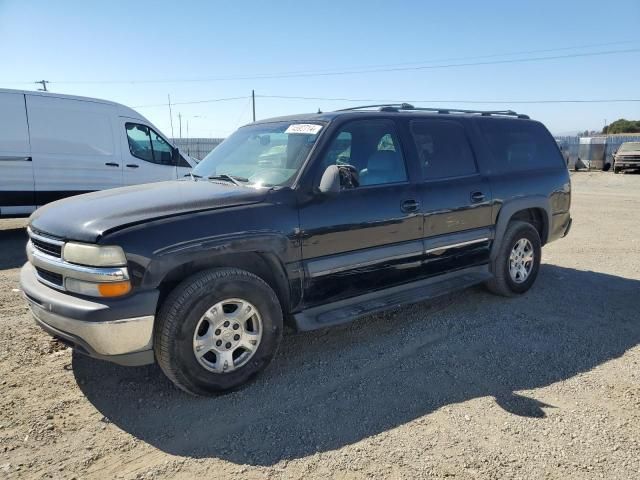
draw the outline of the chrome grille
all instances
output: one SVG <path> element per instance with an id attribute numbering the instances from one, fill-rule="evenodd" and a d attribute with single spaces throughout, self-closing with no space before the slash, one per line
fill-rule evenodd
<path id="1" fill-rule="evenodd" d="M 35 232 L 30 227 L 27 230 L 31 243 L 35 249 L 47 255 L 57 258 L 62 258 L 62 247 L 64 243 L 63 241 Z"/>
<path id="2" fill-rule="evenodd" d="M 42 268 L 35 267 L 38 277 L 46 283 L 59 288 L 63 288 L 63 277 L 60 273 L 51 272 Z"/>
<path id="3" fill-rule="evenodd" d="M 66 279 L 71 278 L 87 282 L 100 283 L 117 282 L 129 280 L 128 267 L 93 267 L 69 263 L 60 257 L 60 252 L 56 257 L 55 252 L 62 250 L 64 243 L 59 240 L 28 230 L 30 238 L 26 248 L 29 261 L 35 269 L 36 276 L 41 283 L 60 290 L 66 290 Z M 35 242 L 46 244 L 38 247 Z M 57 246 L 59 250 L 52 248 Z"/>

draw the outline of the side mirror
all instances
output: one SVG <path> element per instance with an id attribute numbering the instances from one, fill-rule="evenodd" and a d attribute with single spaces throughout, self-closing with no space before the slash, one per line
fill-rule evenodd
<path id="1" fill-rule="evenodd" d="M 330 165 L 324 172 L 319 185 L 319 192 L 331 195 L 339 193 L 341 189 L 351 189 L 359 186 L 359 175 L 357 169 L 351 165 Z"/>
<path id="2" fill-rule="evenodd" d="M 340 170 L 338 166 L 334 165 L 329 165 L 321 177 L 319 188 L 320 192 L 325 194 L 332 195 L 339 193 L 341 187 L 340 180 Z"/>
<path id="3" fill-rule="evenodd" d="M 178 148 L 177 147 L 173 147 L 172 152 L 172 164 L 178 166 L 176 165 L 180 165 L 181 161 L 180 163 L 181 156 Z"/>

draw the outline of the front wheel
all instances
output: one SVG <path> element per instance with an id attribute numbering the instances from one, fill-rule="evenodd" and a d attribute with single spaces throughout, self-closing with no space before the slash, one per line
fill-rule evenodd
<path id="1" fill-rule="evenodd" d="M 541 241 L 537 231 L 530 223 L 519 221 L 513 221 L 508 226 L 492 266 L 494 278 L 487 282 L 487 288 L 492 292 L 500 295 L 509 297 L 524 293 L 531 288 L 538 274 L 541 257 Z"/>
<path id="2" fill-rule="evenodd" d="M 281 340 L 283 320 L 280 304 L 273 290 L 261 278 L 242 270 L 225 268 L 201 272 L 183 281 L 167 298 L 159 312 L 154 337 L 154 350 L 159 365 L 168 378 L 180 388 L 194 395 L 210 395 L 235 388 L 249 381 L 270 363 Z"/>

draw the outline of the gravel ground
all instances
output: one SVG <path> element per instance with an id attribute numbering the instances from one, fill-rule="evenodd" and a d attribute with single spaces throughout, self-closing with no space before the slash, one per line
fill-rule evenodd
<path id="1" fill-rule="evenodd" d="M 301 478 L 619 478 L 640 478 L 640 175 L 574 174 L 573 230 L 568 238 L 544 247 L 542 272 L 530 293 L 515 299 L 498 298 L 476 288 L 432 302 L 406 307 L 335 329 L 286 336 L 274 363 L 257 381 L 242 390 L 213 399 L 194 398 L 175 390 L 156 367 L 124 368 L 75 355 L 34 326 L 18 289 L 18 270 L 24 259 L 24 221 L 0 221 L 0 477 L 17 478 Z"/>

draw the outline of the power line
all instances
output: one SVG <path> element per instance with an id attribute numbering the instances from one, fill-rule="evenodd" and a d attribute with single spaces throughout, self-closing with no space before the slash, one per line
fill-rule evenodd
<path id="1" fill-rule="evenodd" d="M 365 68 L 377 68 L 392 67 L 410 65 L 418 65 L 427 63 L 431 63 L 455 61 L 472 60 L 530 54 L 546 53 L 570 50 L 578 50 L 588 48 L 594 48 L 617 45 L 630 44 L 637 44 L 637 41 L 619 41 L 605 43 L 582 45 L 545 49 L 514 51 L 484 55 L 457 57 L 452 57 L 417 61 L 387 64 L 379 64 L 369 65 L 347 68 L 346 71 L 351 70 L 359 70 Z M 312 73 L 319 73 L 341 71 L 340 69 L 332 68 L 327 69 L 308 71 L 295 71 L 285 72 L 281 74 Z M 278 75 L 277 72 L 272 75 Z"/>
<path id="2" fill-rule="evenodd" d="M 476 62 L 429 65 L 410 67 L 380 68 L 363 70 L 323 73 L 296 74 L 277 76 L 266 76 L 254 78 L 250 77 L 236 78 L 236 80 L 241 79 L 271 79 L 301 77 L 326 76 L 331 76 L 370 73 L 395 72 L 404 71 L 429 70 L 478 66 L 519 63 L 524 63 L 540 61 L 574 58 L 609 55 L 613 54 L 639 52 L 640 49 L 628 49 L 624 50 L 615 50 L 599 52 L 584 53 L 539 57 Z"/>
<path id="3" fill-rule="evenodd" d="M 171 104 L 172 106 L 179 105 L 185 105 L 205 103 L 212 103 L 219 102 L 236 100 L 249 98 L 249 96 L 244 96 L 230 97 L 205 100 L 201 100 L 184 102 L 172 102 Z M 169 105 L 166 103 L 162 103 L 164 104 L 160 104 L 142 105 L 135 106 L 132 108 L 142 108 L 163 107 Z"/>
<path id="4" fill-rule="evenodd" d="M 250 107 L 252 103 L 251 99 L 250 101 L 245 104 L 236 120 L 234 124 L 235 125 L 234 129 L 237 129 L 243 122 L 244 124 L 243 118 L 245 114 Z"/>
<path id="5" fill-rule="evenodd" d="M 49 83 L 72 84 L 150 84 L 211 82 L 231 80 L 248 80 L 271 79 L 337 76 L 370 73 L 429 70 L 465 67 L 533 62 L 574 58 L 578 58 L 640 52 L 640 48 L 632 48 L 594 52 L 587 52 L 548 56 L 528 57 L 474 62 L 450 63 L 431 65 L 405 66 L 386 66 L 345 70 L 327 71 L 289 72 L 273 74 L 238 75 L 234 76 L 175 79 L 117 80 L 55 81 Z M 500 54 L 472 57 L 467 58 L 489 58 L 495 56 L 503 56 Z M 562 49 L 547 49 L 547 51 L 558 51 Z M 564 47 L 563 49 L 568 49 L 577 47 Z"/>
<path id="6" fill-rule="evenodd" d="M 538 99 L 516 100 L 485 100 L 463 99 L 411 99 L 365 98 L 330 97 L 312 96 L 268 95 L 255 94 L 255 98 L 319 101 L 356 102 L 399 103 L 438 103 L 461 104 L 560 104 L 564 103 L 568 104 L 593 103 L 635 103 L 640 102 L 640 99 L 630 98 L 598 99 Z M 214 103 L 233 100 L 251 99 L 251 96 L 239 96 L 237 97 L 231 97 L 180 102 L 171 102 L 170 106 Z M 159 107 L 165 107 L 169 105 L 168 103 L 148 105 L 136 106 L 132 108 Z"/>
<path id="7" fill-rule="evenodd" d="M 508 56 L 532 54 L 547 53 L 571 50 L 576 50 L 588 48 L 598 48 L 608 46 L 627 44 L 637 44 L 637 41 L 622 41 L 618 42 L 612 42 L 596 44 L 584 45 L 569 47 L 562 47 L 550 49 L 544 49 L 506 52 L 501 54 L 493 54 L 477 56 L 457 57 L 441 59 L 438 60 L 410 62 L 386 65 L 374 65 L 371 67 L 397 66 L 408 65 L 414 65 L 426 63 L 440 62 L 457 61 L 480 59 L 492 58 Z"/>
<path id="8" fill-rule="evenodd" d="M 339 98 L 274 95 L 263 95 L 257 94 L 256 97 L 261 98 L 287 99 L 308 100 L 358 102 L 402 103 L 404 102 L 411 103 L 456 103 L 479 104 L 543 104 L 566 103 L 625 103 L 640 102 L 640 99 L 553 99 L 523 100 L 442 100 L 432 99 L 426 100 L 404 99 L 392 99 L 358 98 L 360 99 L 337 97 Z"/>

